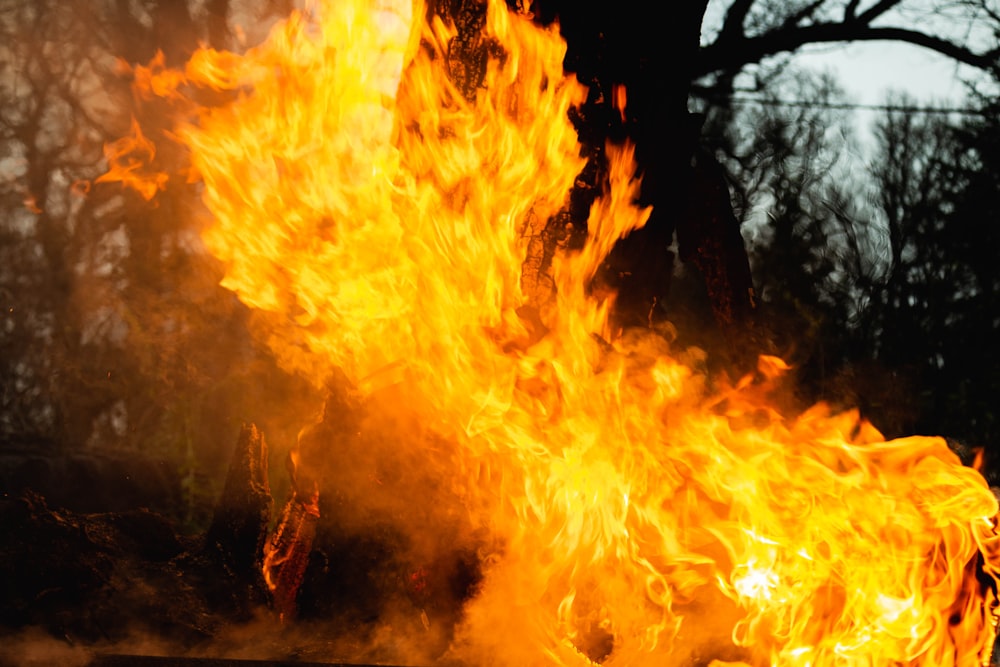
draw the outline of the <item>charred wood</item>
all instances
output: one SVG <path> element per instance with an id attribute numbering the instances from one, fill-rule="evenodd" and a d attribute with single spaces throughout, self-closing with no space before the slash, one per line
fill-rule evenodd
<path id="1" fill-rule="evenodd" d="M 675 236 L 684 261 L 694 265 L 702 277 L 716 324 L 735 356 L 753 358 L 761 351 L 754 328 L 755 298 L 747 256 L 724 176 L 712 156 L 698 150 L 701 128 L 700 119 L 687 111 L 688 94 L 699 47 L 697 36 L 707 2 L 699 0 L 672 9 L 670 26 L 661 22 L 656 4 L 626 1 L 613 12 L 563 0 L 542 0 L 531 4 L 532 19 L 546 25 L 557 21 L 568 46 L 564 66 L 589 88 L 587 101 L 570 112 L 587 164 L 576 180 L 565 209 L 549 220 L 527 220 L 526 225 L 530 242 L 521 280 L 532 310 L 538 310 L 552 294 L 551 261 L 557 251 L 578 247 L 585 236 L 588 212 L 607 181 L 606 143 L 635 143 L 638 175 L 643 179 L 639 204 L 654 208 L 646 226 L 620 240 L 595 278 L 593 289 L 610 289 L 618 294 L 613 315 L 617 327 L 649 327 L 671 317 L 666 308 L 675 258 L 671 249 Z M 483 83 L 487 60 L 504 56 L 482 35 L 486 4 L 480 0 L 435 0 L 428 10 L 457 27 L 446 57 L 452 82 L 471 101 Z M 628 91 L 625 108 L 615 109 L 616 88 Z M 510 8 L 522 11 L 526 3 L 508 0 Z"/>
<path id="2" fill-rule="evenodd" d="M 677 238 L 681 261 L 695 266 L 702 277 L 710 300 L 715 320 L 727 339 L 732 350 L 739 349 L 747 337 L 753 335 L 757 303 L 749 263 L 738 221 L 732 209 L 729 190 L 724 170 L 715 157 L 705 150 L 696 151 L 692 164 L 691 187 L 686 209 L 677 226 Z"/>
<path id="3" fill-rule="evenodd" d="M 361 510 L 365 521 L 344 526 L 345 513 L 358 514 L 357 500 L 369 492 L 329 482 L 330 470 L 365 455 L 370 463 L 373 441 L 360 436 L 363 405 L 347 384 L 331 390 L 322 421 L 304 430 L 294 457 L 299 463 L 285 517 L 271 542 L 278 585 L 273 607 L 280 613 L 300 616 L 299 631 L 277 623 L 258 594 L 263 573 L 255 567 L 267 510 L 264 439 L 256 429 L 244 427 L 235 447 L 229 478 L 208 533 L 183 536 L 169 519 L 145 510 L 86 515 L 48 507 L 40 496 L 0 497 L 0 568 L 9 575 L 0 599 L 0 665 L 21 665 L 33 647 L 72 653 L 73 664 L 85 664 L 92 651 L 107 651 L 91 660 L 91 665 L 202 665 L 283 664 L 280 660 L 326 659 L 334 642 L 340 652 L 336 659 L 359 663 L 393 664 L 402 658 L 392 646 L 375 643 L 389 617 L 395 627 L 421 640 L 425 655 L 438 656 L 448 647 L 451 631 L 480 578 L 478 552 L 468 545 L 444 544 L 439 549 L 414 553 L 411 532 L 420 530 L 371 507 Z M 371 484 L 391 496 L 400 492 L 389 475 Z M 320 524 L 317 489 L 324 493 L 324 525 Z M 222 659 L 228 655 L 265 658 L 268 662 Z M 179 657 L 152 658 L 139 646 Z M 246 646 L 247 633 L 253 633 L 253 647 Z M 58 658 L 47 664 L 68 664 Z"/>
<path id="4" fill-rule="evenodd" d="M 264 549 L 273 501 L 270 492 L 267 468 L 267 446 L 263 435 L 254 424 L 243 425 L 236 443 L 222 494 L 216 506 L 212 522 L 206 534 L 206 549 L 217 557 L 230 574 L 235 585 L 233 592 L 235 606 L 247 613 L 253 605 L 267 602 L 267 589 L 263 577 Z"/>
<path id="5" fill-rule="evenodd" d="M 166 640 L 192 645 L 209 638 L 218 624 L 200 592 L 191 587 L 184 560 L 193 544 L 176 534 L 170 521 L 146 510 L 85 515 L 49 508 L 42 497 L 30 493 L 22 498 L 0 500 L 0 568 L 7 574 L 3 593 L 0 597 L 0 637 L 9 637 L 26 628 L 36 628 L 71 645 L 117 642 L 136 632 L 151 633 Z M 10 642 L 0 638 L 0 664 L 5 662 L 4 645 Z M 217 570 L 205 579 L 222 580 Z"/>
<path id="6" fill-rule="evenodd" d="M 283 621 L 293 620 L 297 613 L 297 598 L 309 563 L 320 515 L 320 481 L 324 467 L 330 459 L 344 453 L 337 451 L 345 436 L 349 437 L 357 431 L 362 409 L 360 396 L 344 375 L 330 380 L 322 419 L 301 432 L 295 447 L 289 455 L 286 466 L 291 480 L 292 492 L 284 507 L 277 527 L 265 549 L 264 576 L 272 595 L 274 607 Z"/>
<path id="7" fill-rule="evenodd" d="M 291 496 L 285 506 L 275 533 L 266 548 L 263 570 L 266 581 L 272 595 L 274 607 L 282 621 L 293 620 L 297 612 L 297 597 L 304 577 L 316 532 L 316 524 L 319 518 L 318 493 L 305 498 L 296 493 Z"/>

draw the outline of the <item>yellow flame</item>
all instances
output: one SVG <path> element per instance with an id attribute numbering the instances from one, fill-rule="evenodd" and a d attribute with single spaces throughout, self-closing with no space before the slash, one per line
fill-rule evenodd
<path id="1" fill-rule="evenodd" d="M 792 420 L 775 413 L 749 378 L 722 396 L 708 396 L 703 379 L 653 334 L 608 330 L 609 300 L 587 292 L 591 279 L 616 240 L 644 224 L 649 212 L 634 205 L 638 191 L 631 146 L 609 146 L 610 185 L 591 210 L 585 247 L 554 259 L 555 298 L 541 307 L 542 336 L 519 314 L 529 302 L 520 282 L 533 223 L 556 215 L 583 164 L 568 110 L 584 100 L 585 88 L 561 70 L 565 47 L 556 28 L 544 29 L 490 1 L 483 37 L 492 54 L 474 101 L 467 100 L 448 78 L 448 48 L 455 30 L 407 0 L 342 0 L 321 3 L 280 23 L 264 43 L 242 55 L 202 49 L 181 74 L 155 66 L 143 71 L 144 90 L 172 98 L 185 86 L 207 86 L 233 92 L 229 104 L 203 109 L 176 133 L 188 148 L 215 224 L 204 234 L 207 247 L 227 265 L 224 284 L 262 314 L 268 341 L 284 365 L 322 386 L 336 367 L 367 393 L 394 383 L 403 386 L 423 424 L 449 443 L 447 476 L 471 514 L 503 544 L 456 636 L 452 657 L 489 664 L 689 664 L 713 642 L 732 642 L 750 665 L 978 665 L 993 623 L 974 573 L 981 553 L 996 563 L 995 499 L 977 472 L 962 467 L 940 438 L 911 438 L 888 442 L 854 414 L 832 415 L 822 405 Z M 788 368 L 779 358 L 763 357 L 760 374 L 772 379 Z M 615 93 L 622 114 L 627 97 Z"/>

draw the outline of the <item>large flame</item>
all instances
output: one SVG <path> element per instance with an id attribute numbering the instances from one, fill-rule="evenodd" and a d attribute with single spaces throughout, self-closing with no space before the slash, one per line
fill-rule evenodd
<path id="1" fill-rule="evenodd" d="M 533 229 L 559 212 L 583 164 L 568 110 L 584 99 L 585 89 L 561 70 L 565 47 L 556 29 L 545 29 L 491 1 L 483 36 L 491 53 L 481 88 L 471 102 L 449 80 L 447 51 L 453 29 L 407 0 L 330 0 L 277 25 L 266 42 L 242 55 L 201 49 L 182 75 L 159 67 L 134 70 L 148 92 L 173 97 L 186 87 L 230 90 L 230 102 L 202 110 L 176 133 L 187 146 L 213 220 L 205 244 L 227 267 L 224 284 L 260 313 L 266 337 L 283 364 L 321 387 L 338 368 L 366 395 L 399 386 L 422 426 L 453 446 L 427 453 L 445 462 L 447 481 L 475 524 L 486 528 L 501 547 L 486 566 L 482 586 L 466 608 L 451 654 L 475 664 L 705 664 L 713 641 L 738 646 L 731 659 L 771 665 L 978 665 L 992 639 L 991 596 L 976 575 L 995 561 L 997 502 L 978 473 L 962 466 L 941 439 L 921 437 L 887 442 L 855 414 L 831 415 L 821 407 L 789 420 L 767 407 L 765 386 L 784 369 L 779 359 L 763 358 L 758 378 L 711 397 L 701 376 L 654 333 L 616 334 L 608 329 L 608 297 L 588 293 L 587 285 L 616 240 L 644 223 L 649 213 L 634 206 L 637 185 L 630 146 L 609 146 L 611 183 L 592 209 L 584 248 L 558 256 L 551 268 L 555 297 L 533 302 L 521 281 Z M 529 302 L 539 316 L 522 317 Z"/>

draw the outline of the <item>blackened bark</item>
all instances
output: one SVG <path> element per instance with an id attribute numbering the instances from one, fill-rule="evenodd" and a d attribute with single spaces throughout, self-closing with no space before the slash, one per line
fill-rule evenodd
<path id="1" fill-rule="evenodd" d="M 485 0 L 439 0 L 428 4 L 429 12 L 440 16 L 447 22 L 455 26 L 457 35 L 449 41 L 446 57 L 449 76 L 452 81 L 467 100 L 474 101 L 477 91 L 482 85 L 491 52 L 496 52 L 495 45 L 483 37 L 483 29 L 485 25 L 487 4 Z"/>
<path id="2" fill-rule="evenodd" d="M 729 192 L 724 169 L 712 155 L 702 150 L 693 158 L 692 181 L 686 210 L 677 228 L 678 246 L 682 261 L 694 265 L 702 275 L 710 299 L 715 320 L 731 343 L 752 334 L 756 304 L 756 300 L 744 243 L 739 231 L 739 223 L 732 210 Z"/>
<path id="3" fill-rule="evenodd" d="M 300 500 L 299 494 L 294 494 L 286 503 L 275 533 L 267 546 L 265 569 L 273 601 L 273 606 L 282 622 L 291 621 L 298 615 L 297 597 L 305 575 L 316 534 L 316 526 L 319 519 L 318 493 L 307 501 Z"/>
<path id="4" fill-rule="evenodd" d="M 252 423 L 242 427 L 234 450 L 222 495 L 216 506 L 212 523 L 206 535 L 206 545 L 217 552 L 234 576 L 245 584 L 250 600 L 261 602 L 267 597 L 262 575 L 263 551 L 271 515 L 272 504 L 267 469 L 267 449 L 263 434 Z"/>
<path id="5" fill-rule="evenodd" d="M 221 497 L 215 507 L 215 513 L 205 538 L 207 544 L 216 549 L 228 559 L 234 572 L 243 575 L 255 574 L 259 577 L 268 525 L 271 520 L 271 491 L 267 474 L 267 446 L 263 435 L 254 424 L 244 424 L 236 443 Z"/>
<path id="6" fill-rule="evenodd" d="M 564 69 L 575 74 L 589 89 L 587 101 L 571 113 L 587 163 L 570 194 L 568 210 L 539 226 L 538 239 L 524 267 L 526 291 L 534 297 L 545 291 L 545 278 L 556 247 L 575 247 L 584 238 L 589 210 L 607 181 L 606 143 L 630 141 L 636 146 L 637 169 L 643 180 L 639 204 L 653 207 L 648 224 L 617 243 L 595 280 L 598 286 L 612 288 L 618 295 L 613 316 L 619 327 L 650 326 L 670 316 L 665 307 L 674 260 L 671 248 L 676 233 L 680 254 L 697 267 L 704 279 L 717 324 L 734 348 L 745 348 L 751 338 L 755 302 L 747 256 L 724 178 L 711 156 L 704 154 L 695 159 L 701 131 L 700 121 L 687 110 L 689 91 L 698 61 L 701 24 L 708 0 L 693 0 L 670 6 L 667 21 L 662 20 L 660 5 L 639 0 L 626 0 L 611 7 L 566 0 L 539 0 L 530 6 L 535 20 L 545 26 L 557 21 L 567 46 Z M 453 81 L 470 100 L 482 83 L 486 62 L 496 48 L 481 36 L 486 7 L 484 0 L 439 0 L 428 9 L 456 26 L 458 34 L 449 46 L 448 65 Z M 616 89 L 626 89 L 624 111 L 615 108 Z M 520 9 L 523 3 L 507 0 L 512 9 Z"/>
<path id="7" fill-rule="evenodd" d="M 282 511 L 278 525 L 265 550 L 265 576 L 272 595 L 274 609 L 278 612 L 282 621 L 291 621 L 297 616 L 299 608 L 298 597 L 309 566 L 321 517 L 320 501 L 328 495 L 336 494 L 337 489 L 331 489 L 324 473 L 328 466 L 341 464 L 340 457 L 352 455 L 346 444 L 356 436 L 364 409 L 362 397 L 345 376 L 339 375 L 329 381 L 322 420 L 303 429 L 287 461 L 287 467 L 291 482 L 292 492 Z"/>
<path id="8" fill-rule="evenodd" d="M 618 242 L 597 279 L 618 291 L 615 318 L 620 326 L 648 326 L 669 315 L 663 307 L 668 292 L 674 259 L 670 249 L 676 232 L 681 255 L 694 262 L 704 277 L 717 322 L 730 339 L 741 337 L 740 328 L 749 326 L 754 305 L 748 260 L 731 207 L 726 183 L 706 155 L 695 160 L 701 125 L 687 110 L 688 95 L 698 54 L 701 22 L 708 2 L 701 0 L 676 4 L 669 9 L 669 21 L 661 21 L 659 5 L 638 1 L 619 3 L 613 7 L 584 5 L 566 0 L 541 0 L 540 21 L 558 20 L 568 46 L 565 66 L 590 87 L 590 95 L 575 120 L 589 164 L 572 199 L 572 220 L 582 228 L 588 211 L 606 176 L 604 142 L 628 139 L 635 144 L 639 172 L 643 179 L 640 204 L 654 207 L 648 225 Z M 625 86 L 627 101 L 623 120 L 613 105 L 615 87 Z"/>

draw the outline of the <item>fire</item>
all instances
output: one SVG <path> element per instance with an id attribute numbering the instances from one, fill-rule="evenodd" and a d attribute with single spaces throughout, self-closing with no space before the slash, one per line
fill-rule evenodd
<path id="1" fill-rule="evenodd" d="M 521 278 L 536 226 L 558 214 L 583 164 L 568 111 L 584 99 L 585 89 L 561 70 L 565 47 L 558 33 L 490 1 L 483 35 L 490 54 L 473 100 L 454 84 L 446 63 L 453 28 L 409 0 L 331 0 L 289 17 L 260 45 L 241 55 L 204 49 L 180 73 L 159 66 L 135 69 L 144 92 L 178 100 L 186 89 L 210 88 L 229 92 L 226 104 L 192 109 L 174 133 L 187 148 L 213 222 L 203 240 L 226 267 L 225 285 L 259 313 L 260 331 L 284 366 L 323 387 L 338 368 L 372 405 L 388 410 L 385 394 L 407 397 L 391 409 L 409 415 L 422 430 L 399 448 L 417 448 L 460 501 L 473 525 L 488 531 L 499 548 L 485 564 L 483 584 L 467 605 L 449 655 L 470 664 L 704 664 L 710 646 L 733 645 L 735 658 L 756 665 L 984 665 L 993 638 L 992 573 L 997 560 L 996 501 L 977 471 L 963 467 L 940 438 L 917 437 L 888 442 L 855 414 L 831 414 L 822 405 L 796 418 L 783 418 L 767 402 L 766 384 L 786 368 L 780 359 L 761 358 L 762 383 L 748 378 L 720 394 L 709 392 L 693 352 L 677 351 L 654 332 L 614 332 L 607 317 L 612 297 L 588 292 L 591 279 L 616 240 L 644 224 L 649 212 L 635 206 L 638 184 L 630 146 L 609 146 L 611 181 L 591 212 L 585 246 L 556 256 L 551 271 L 555 294 L 540 297 Z M 137 129 L 137 143 L 116 147 L 109 158 L 149 149 Z M 130 180 L 142 171 L 130 161 L 117 174 Z"/>
<path id="2" fill-rule="evenodd" d="M 147 201 L 153 199 L 159 191 L 164 188 L 169 179 L 167 174 L 149 171 L 146 166 L 153 161 L 156 154 L 155 144 L 144 136 L 137 120 L 132 119 L 132 134 L 122 138 L 105 147 L 104 153 L 111 166 L 108 172 L 97 178 L 95 182 L 121 182 L 125 185 L 134 189 Z"/>

